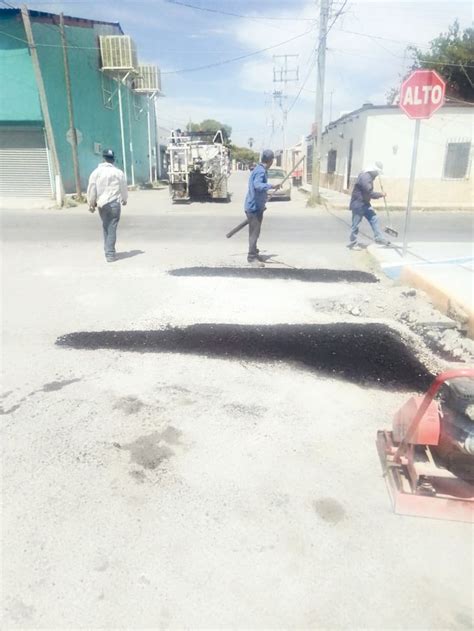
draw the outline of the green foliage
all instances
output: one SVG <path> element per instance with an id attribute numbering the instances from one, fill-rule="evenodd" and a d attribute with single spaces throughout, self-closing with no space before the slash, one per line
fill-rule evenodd
<path id="1" fill-rule="evenodd" d="M 449 28 L 447 33 L 441 34 L 430 42 L 428 52 L 423 52 L 416 47 L 408 47 L 413 56 L 413 64 L 412 69 L 432 69 L 437 71 L 447 83 L 447 95 L 457 97 L 463 100 L 474 102 L 474 28 L 467 28 L 461 32 L 457 19 Z"/>
<path id="2" fill-rule="evenodd" d="M 207 119 L 199 123 L 194 123 L 190 121 L 187 126 L 187 131 L 203 131 L 216 132 L 222 129 L 225 139 L 230 139 L 232 131 L 232 127 L 213 119 Z"/>
<path id="3" fill-rule="evenodd" d="M 243 147 L 239 147 L 235 145 L 231 145 L 230 147 L 232 158 L 239 162 L 243 162 L 244 164 L 257 163 L 259 159 L 258 153 L 249 148 Z"/>

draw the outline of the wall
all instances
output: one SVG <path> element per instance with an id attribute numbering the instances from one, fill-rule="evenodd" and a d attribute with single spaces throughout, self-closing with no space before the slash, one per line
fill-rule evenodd
<path id="1" fill-rule="evenodd" d="M 366 126 L 367 120 L 366 112 L 360 112 L 342 121 L 338 124 L 329 128 L 323 135 L 322 142 L 321 180 L 321 186 L 341 191 L 350 190 L 358 174 L 363 168 Z M 336 171 L 332 174 L 327 173 L 328 154 L 330 150 L 337 150 Z M 352 139 L 352 159 L 350 169 L 350 182 L 347 188 L 350 145 Z"/>
<path id="2" fill-rule="evenodd" d="M 75 126 L 81 133 L 82 139 L 78 149 L 82 189 L 86 190 L 89 174 L 101 160 L 101 154 L 94 152 L 94 144 L 98 143 L 103 148 L 113 148 L 116 153 L 118 166 L 123 167 L 123 162 L 117 92 L 117 84 L 100 71 L 100 60 L 97 37 L 101 34 L 121 34 L 116 26 L 66 19 L 66 33 L 74 108 Z M 66 137 L 69 126 L 65 85 L 63 58 L 59 29 L 51 18 L 32 16 L 32 27 L 44 81 L 65 192 L 75 192 L 71 147 Z M 36 116 L 36 120 L 41 120 L 38 113 L 39 103 L 27 45 L 19 40 L 27 40 L 20 15 L 12 11 L 0 13 L 0 29 L 11 36 L 0 36 L 0 66 L 4 66 L 3 59 L 7 60 L 8 76 L 21 77 L 21 81 L 10 81 L 9 85 L 8 96 L 0 105 L 0 118 L 2 122 L 19 123 L 25 120 L 25 116 Z M 148 135 L 147 113 L 148 101 L 146 96 L 134 93 L 126 86 L 122 87 L 128 182 L 131 183 L 131 167 L 130 140 L 133 141 L 135 178 L 137 183 L 146 182 L 149 178 Z M 113 95 L 108 108 L 104 103 L 104 84 Z M 17 51 L 12 53 L 13 45 L 9 41 L 14 42 Z M 129 119 L 132 131 L 131 138 L 129 131 Z M 4 113 L 8 106 L 9 114 Z M 152 145 L 156 142 L 153 136 Z"/>
<path id="3" fill-rule="evenodd" d="M 28 50 L 24 48 L 8 49 L 3 48 L 6 38 L 0 37 L 0 85 L 2 86 L 0 96 L 0 121 L 5 124 L 18 123 L 33 123 L 42 124 L 42 116 L 35 79 Z"/>
<path id="4" fill-rule="evenodd" d="M 357 175 L 369 163 L 380 160 L 384 166 L 383 184 L 391 206 L 405 206 L 407 200 L 415 122 L 407 117 L 397 108 L 368 108 L 331 125 L 323 135 L 321 186 L 343 191 L 350 191 Z M 420 207 L 473 208 L 473 176 L 471 167 L 468 178 L 461 180 L 448 180 L 443 178 L 443 173 L 447 141 L 472 137 L 474 108 L 447 106 L 438 111 L 432 118 L 421 122 L 421 128 L 414 197 L 414 205 Z M 327 156 L 331 149 L 337 150 L 336 171 L 332 174 L 327 173 Z M 349 142 L 353 138 L 353 155 L 350 184 L 347 188 L 347 173 Z"/>
<path id="5" fill-rule="evenodd" d="M 472 132 L 474 121 L 474 108 L 448 106 L 440 109 L 431 119 L 421 121 L 413 204 L 419 207 L 429 206 L 450 207 L 473 207 L 473 178 L 472 167 L 468 171 L 468 176 L 461 180 L 450 180 L 443 177 L 447 143 L 461 139 L 472 140 Z M 397 110 L 371 111 L 368 116 L 365 150 L 365 162 L 382 161 L 384 166 L 383 182 L 390 202 L 396 205 L 406 205 L 409 182 L 415 122 Z"/>

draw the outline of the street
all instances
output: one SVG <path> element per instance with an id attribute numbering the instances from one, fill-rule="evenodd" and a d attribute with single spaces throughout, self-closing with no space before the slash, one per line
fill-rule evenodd
<path id="1" fill-rule="evenodd" d="M 472 530 L 468 524 L 397 516 L 392 511 L 375 446 L 376 430 L 389 427 L 394 413 L 413 392 L 425 390 L 433 372 L 445 364 L 390 315 L 383 305 L 412 300 L 413 309 L 423 308 L 423 297 L 405 298 L 398 286 L 376 275 L 366 253 L 347 250 L 349 212 L 306 208 L 306 196 L 294 189 L 291 202 L 269 202 L 259 246 L 270 261 L 260 277 L 220 275 L 220 267 L 247 268 L 245 230 L 228 240 L 224 234 L 241 221 L 248 172 L 231 175 L 232 202 L 171 205 L 166 189 L 132 192 L 118 229 L 119 260 L 108 265 L 103 258 L 101 221 L 83 206 L 60 210 L 3 210 L 3 448 L 3 557 L 5 628 L 32 628 L 469 629 L 472 625 Z M 421 212 L 413 214 L 413 240 L 468 242 L 472 237 L 471 213 Z M 380 305 L 380 318 L 336 313 L 331 306 L 336 301 Z M 318 270 L 315 279 L 290 278 L 293 269 Z M 290 273 L 285 278 L 264 274 L 274 269 Z M 402 215 L 395 213 L 394 226 L 401 228 Z"/>

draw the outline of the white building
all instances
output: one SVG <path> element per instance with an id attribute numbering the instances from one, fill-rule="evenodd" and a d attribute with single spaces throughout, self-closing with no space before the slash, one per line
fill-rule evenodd
<path id="1" fill-rule="evenodd" d="M 396 106 L 377 106 L 366 104 L 359 109 L 344 115 L 327 126 L 322 139 L 321 186 L 341 191 L 350 191 L 357 175 L 368 164 L 379 160 L 384 166 L 383 184 L 392 205 L 405 205 L 407 200 L 414 135 L 415 121 L 410 119 Z M 440 109 L 429 119 L 421 121 L 414 195 L 414 205 L 418 207 L 474 208 L 474 194 L 472 168 L 472 135 L 474 119 L 474 105 L 449 105 Z"/>

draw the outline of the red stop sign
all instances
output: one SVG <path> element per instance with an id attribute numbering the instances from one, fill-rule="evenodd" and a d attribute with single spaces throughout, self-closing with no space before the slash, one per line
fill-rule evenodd
<path id="1" fill-rule="evenodd" d="M 409 78 L 402 83 L 399 104 L 402 110 L 412 119 L 420 119 L 429 118 L 444 104 L 445 84 L 439 75 L 433 70 L 416 70 L 411 74 Z"/>

